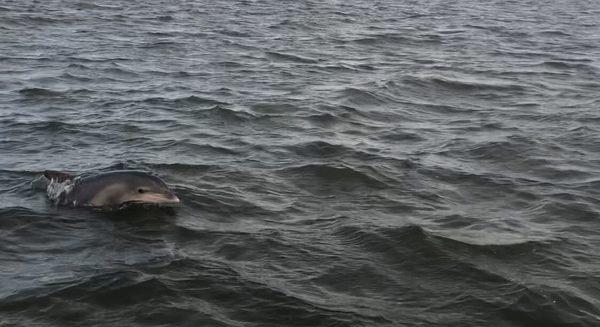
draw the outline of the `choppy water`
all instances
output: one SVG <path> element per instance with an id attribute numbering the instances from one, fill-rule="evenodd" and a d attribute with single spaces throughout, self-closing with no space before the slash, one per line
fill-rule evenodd
<path id="1" fill-rule="evenodd" d="M 153 326 L 157 325 L 222 326 L 600 326 L 600 3 L 596 1 L 255 1 L 0 1 L 0 326 Z M 32 183 L 45 168 L 75 171 L 108 170 L 117 168 L 147 169 L 163 177 L 185 203 L 177 212 L 145 210 L 110 213 L 52 207 Z"/>

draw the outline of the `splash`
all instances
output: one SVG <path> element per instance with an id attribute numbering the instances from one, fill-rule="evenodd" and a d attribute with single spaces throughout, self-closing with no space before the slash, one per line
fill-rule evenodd
<path id="1" fill-rule="evenodd" d="M 51 179 L 48 184 L 46 189 L 48 197 L 53 203 L 57 205 L 61 203 L 65 198 L 72 190 L 74 186 L 74 180 L 66 180 L 62 182 L 58 182 L 56 179 Z"/>

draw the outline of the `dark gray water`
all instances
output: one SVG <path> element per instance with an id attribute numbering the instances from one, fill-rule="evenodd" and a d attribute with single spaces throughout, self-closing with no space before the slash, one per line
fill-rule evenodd
<path id="1" fill-rule="evenodd" d="M 600 326 L 600 3 L 596 1 L 273 1 L 0 1 L 0 326 Z M 130 210 L 118 213 L 52 207 L 34 182 L 45 168 L 87 173 L 121 168 L 150 170 L 165 179 L 185 203 L 179 210 Z"/>

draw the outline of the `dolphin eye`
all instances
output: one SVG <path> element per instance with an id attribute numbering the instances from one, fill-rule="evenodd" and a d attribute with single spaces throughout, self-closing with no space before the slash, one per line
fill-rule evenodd
<path id="1" fill-rule="evenodd" d="M 141 188 L 137 190 L 139 191 L 137 192 L 141 193 L 144 193 L 145 191 L 145 190 Z"/>

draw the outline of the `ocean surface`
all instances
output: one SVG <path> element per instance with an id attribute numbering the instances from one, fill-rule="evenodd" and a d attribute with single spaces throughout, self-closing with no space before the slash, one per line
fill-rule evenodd
<path id="1" fill-rule="evenodd" d="M 0 0 L 0 326 L 600 326 L 600 1 L 363 1 L 221 1 L 58 1 Z M 114 212 L 53 207 L 38 181 L 45 168 L 80 173 L 126 169 L 143 169 L 162 177 L 184 202 L 178 209 L 136 209 Z"/>

